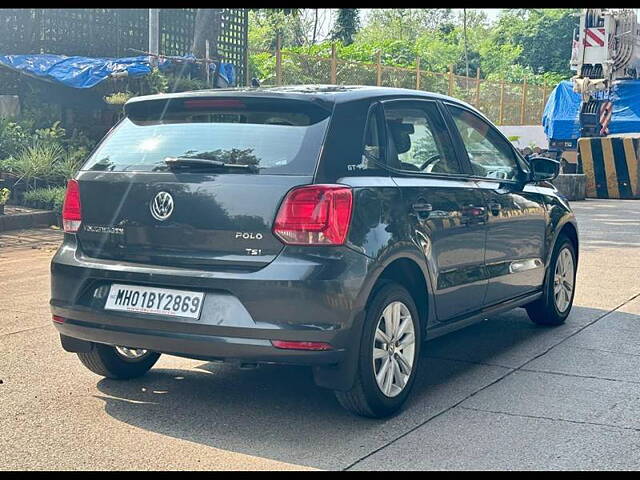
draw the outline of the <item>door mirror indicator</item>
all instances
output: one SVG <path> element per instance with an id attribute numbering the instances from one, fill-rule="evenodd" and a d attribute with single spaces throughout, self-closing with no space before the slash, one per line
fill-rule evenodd
<path id="1" fill-rule="evenodd" d="M 529 177 L 531 182 L 537 182 L 547 180 L 549 181 L 554 179 L 559 175 L 560 169 L 560 162 L 556 160 L 544 157 L 531 157 L 529 161 L 531 172 Z"/>

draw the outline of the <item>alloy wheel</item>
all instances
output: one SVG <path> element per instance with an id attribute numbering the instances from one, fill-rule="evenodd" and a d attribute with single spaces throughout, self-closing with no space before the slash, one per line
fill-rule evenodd
<path id="1" fill-rule="evenodd" d="M 571 251 L 567 248 L 563 248 L 559 253 L 555 267 L 554 278 L 554 300 L 557 308 L 560 313 L 564 313 L 568 308 L 571 302 L 574 286 L 574 263 Z"/>
<path id="2" fill-rule="evenodd" d="M 410 377 L 415 362 L 415 335 L 413 319 L 409 309 L 405 304 L 399 301 L 395 301 L 386 306 L 379 318 L 374 337 L 373 352 L 373 367 L 378 387 L 383 394 L 388 397 L 395 397 L 403 391 Z"/>

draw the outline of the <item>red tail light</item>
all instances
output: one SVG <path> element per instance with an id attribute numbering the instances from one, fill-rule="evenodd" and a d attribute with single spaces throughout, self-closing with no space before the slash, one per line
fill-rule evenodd
<path id="1" fill-rule="evenodd" d="M 68 233 L 74 233 L 78 231 L 82 220 L 79 184 L 76 180 L 72 179 L 68 181 L 62 212 L 63 226 L 64 231 Z"/>
<path id="2" fill-rule="evenodd" d="M 330 344 L 323 342 L 292 341 L 272 340 L 271 342 L 274 347 L 281 349 L 306 350 L 321 351 L 332 350 L 332 346 Z"/>
<path id="3" fill-rule="evenodd" d="M 339 185 L 311 185 L 293 189 L 288 193 L 280 207 L 274 223 L 273 232 L 283 243 L 293 245 L 340 245 L 345 242 L 350 224 L 353 199 L 351 188 Z"/>

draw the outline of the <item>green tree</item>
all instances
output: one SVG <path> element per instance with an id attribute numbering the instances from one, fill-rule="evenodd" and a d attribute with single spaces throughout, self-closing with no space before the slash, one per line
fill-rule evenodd
<path id="1" fill-rule="evenodd" d="M 372 9 L 367 26 L 361 29 L 358 35 L 360 41 L 369 42 L 378 42 L 382 40 L 390 40 L 415 42 L 420 35 L 426 32 L 440 30 L 445 32 L 453 27 L 453 17 L 451 9 L 437 9 L 433 8 L 423 9 L 415 9 L 398 8 L 394 9 Z"/>
<path id="2" fill-rule="evenodd" d="M 301 46 L 305 44 L 305 27 L 301 20 L 300 9 L 252 9 L 249 14 L 249 26 L 250 24 L 248 39 L 250 49 L 262 51 L 267 50 L 274 50 L 277 42 L 277 37 L 280 36 L 282 47 Z"/>
<path id="3" fill-rule="evenodd" d="M 341 41 L 345 45 L 349 45 L 353 42 L 354 36 L 360 28 L 359 12 L 358 9 L 352 8 L 347 9 L 338 9 L 338 15 L 332 33 L 332 39 Z"/>
<path id="4" fill-rule="evenodd" d="M 574 14 L 579 13 L 579 9 L 510 9 L 503 12 L 494 31 L 493 38 L 497 44 L 502 45 L 508 44 L 520 46 L 522 50 L 516 60 L 518 64 L 528 67 L 535 73 L 555 72 L 570 76 L 571 72 L 569 68 L 573 32 L 579 25 L 579 18 Z"/>

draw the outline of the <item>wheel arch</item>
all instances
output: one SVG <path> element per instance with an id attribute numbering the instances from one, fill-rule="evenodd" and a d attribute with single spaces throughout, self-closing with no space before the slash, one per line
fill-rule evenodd
<path id="1" fill-rule="evenodd" d="M 405 287 L 412 296 L 418 310 L 419 317 L 423 331 L 426 331 L 429 319 L 432 318 L 430 310 L 433 303 L 431 300 L 431 289 L 429 273 L 426 266 L 411 252 L 404 252 L 393 256 L 383 263 L 377 270 L 364 297 L 364 304 L 365 308 L 371 298 L 376 292 L 380 285 L 388 281 L 393 281 Z"/>
<path id="2" fill-rule="evenodd" d="M 576 260 L 576 264 L 579 256 L 579 241 L 577 229 L 575 225 L 571 221 L 567 221 L 561 228 L 556 238 L 556 242 L 559 236 L 563 234 L 569 238 L 573 244 L 575 250 Z"/>
<path id="3" fill-rule="evenodd" d="M 384 280 L 396 281 L 408 289 L 415 301 L 422 332 L 426 334 L 428 319 L 433 318 L 432 314 L 431 287 L 429 274 L 424 257 L 421 252 L 410 248 L 402 248 L 388 253 L 384 257 L 373 260 L 368 272 L 367 278 L 362 286 L 355 304 L 356 312 L 353 322 L 351 336 L 351 343 L 344 361 L 340 364 L 330 367 L 314 367 L 313 371 L 315 383 L 321 387 L 342 391 L 346 391 L 352 388 L 355 378 L 357 361 L 364 324 L 367 305 Z M 414 294 L 421 287 L 424 295 Z M 417 280 L 412 284 L 411 279 Z"/>
<path id="4" fill-rule="evenodd" d="M 548 267 L 551 260 L 552 254 L 559 237 L 563 235 L 567 236 L 573 244 L 576 255 L 576 262 L 578 261 L 579 255 L 579 239 L 577 225 L 574 217 L 570 215 L 565 215 L 553 228 L 553 235 L 550 239 L 548 244 L 545 261 L 545 266 Z"/>

